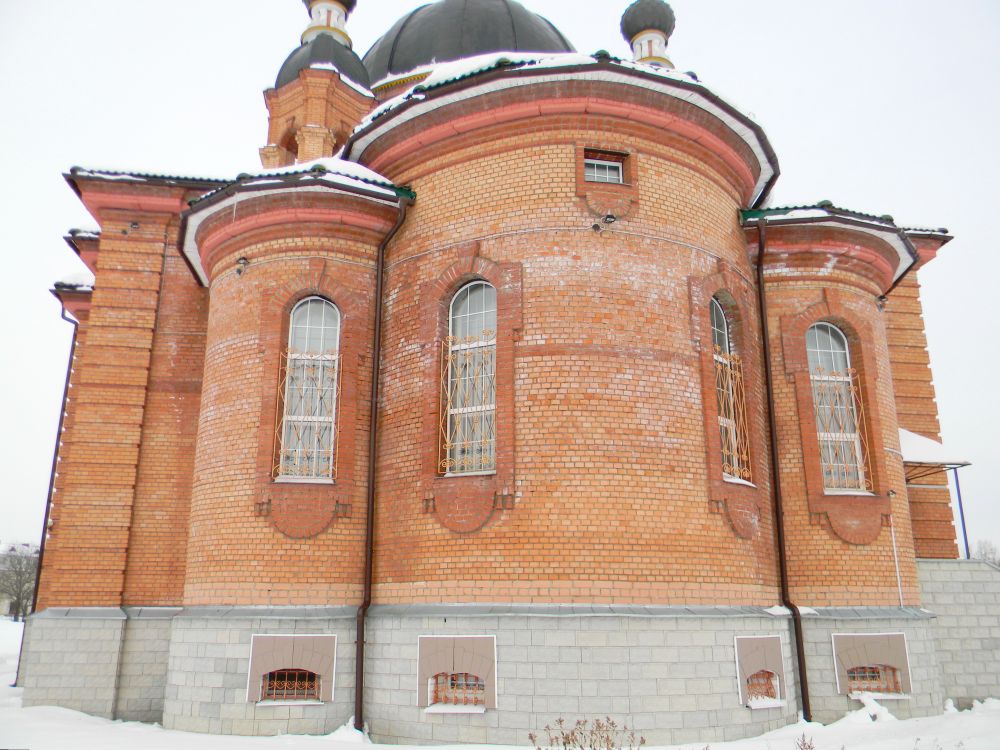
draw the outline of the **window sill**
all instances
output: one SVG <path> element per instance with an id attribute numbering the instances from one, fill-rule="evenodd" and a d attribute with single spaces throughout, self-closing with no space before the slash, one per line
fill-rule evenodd
<path id="1" fill-rule="evenodd" d="M 334 479 L 326 477 L 307 477 L 285 476 L 279 476 L 274 478 L 274 483 L 279 484 L 303 484 L 326 485 L 332 485 L 336 484 Z"/>
<path id="2" fill-rule="evenodd" d="M 486 707 L 483 705 L 464 705 L 442 704 L 433 704 L 424 709 L 424 714 L 482 714 L 486 712 Z"/>
<path id="3" fill-rule="evenodd" d="M 850 692 L 847 697 L 854 700 L 861 700 L 863 695 L 880 701 L 885 700 L 911 700 L 912 696 L 910 694 L 898 693 L 859 692 Z"/>
<path id="4" fill-rule="evenodd" d="M 751 710 L 757 710 L 779 708 L 785 707 L 787 705 L 787 701 L 779 699 L 765 698 L 760 698 L 756 699 L 751 699 L 746 705 L 747 708 Z"/>
<path id="5" fill-rule="evenodd" d="M 827 496 L 843 496 L 866 497 L 877 497 L 876 494 L 865 490 L 855 489 L 824 489 L 823 494 Z"/>
<path id="6" fill-rule="evenodd" d="M 471 477 L 482 476 L 496 475 L 496 470 L 489 470 L 485 471 L 456 473 L 447 473 L 438 477 L 441 478 Z"/>
<path id="7" fill-rule="evenodd" d="M 256 702 L 255 706 L 264 707 L 301 706 L 316 706 L 325 705 L 325 701 L 311 700 L 280 701 L 276 700 L 265 700 Z"/>
<path id="8" fill-rule="evenodd" d="M 758 487 L 753 483 L 727 474 L 723 474 L 723 481 L 727 483 L 738 485 L 745 486 L 756 489 Z"/>

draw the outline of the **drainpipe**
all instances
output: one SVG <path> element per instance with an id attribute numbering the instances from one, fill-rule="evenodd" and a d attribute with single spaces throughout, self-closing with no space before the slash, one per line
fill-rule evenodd
<path id="1" fill-rule="evenodd" d="M 781 595 L 782 603 L 792 614 L 802 712 L 805 721 L 812 721 L 805 656 L 801 613 L 796 604 L 792 602 L 789 589 L 783 505 L 779 468 L 777 436 L 769 329 L 764 279 L 764 258 L 766 250 L 766 217 L 762 216 L 758 220 L 758 237 L 757 278 L 759 305 L 761 320 L 766 391 L 767 395 L 770 448 L 770 463 L 775 513 L 775 527 L 779 560 Z"/>
<path id="2" fill-rule="evenodd" d="M 378 409 L 383 312 L 385 249 L 405 221 L 408 206 L 412 204 L 412 198 L 399 197 L 397 221 L 379 246 L 377 254 L 375 301 L 375 324 L 373 337 L 372 372 L 370 399 L 365 552 L 363 599 L 356 616 L 356 662 L 354 727 L 363 732 L 364 724 L 363 705 L 365 630 L 366 616 L 371 605 L 373 576 L 375 491 L 376 455 L 378 432 Z"/>
<path id="3" fill-rule="evenodd" d="M 61 439 L 67 406 L 68 392 L 77 342 L 79 323 L 71 317 L 67 317 L 65 306 L 60 314 L 63 320 L 71 324 L 73 330 L 65 378 L 63 395 L 55 440 L 48 492 L 39 547 L 39 555 L 31 607 L 32 614 L 36 610 L 48 528 Z M 25 640 L 22 636 L 16 676 L 14 686 L 20 685 L 24 651 Z"/>

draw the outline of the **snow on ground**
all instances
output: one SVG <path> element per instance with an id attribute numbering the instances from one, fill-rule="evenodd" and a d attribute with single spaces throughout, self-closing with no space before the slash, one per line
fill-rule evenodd
<path id="1" fill-rule="evenodd" d="M 10 687 L 15 677 L 22 625 L 0 618 L 0 748 L 24 748 L 28 750 L 133 750 L 275 750 L 282 748 L 302 749 L 353 750 L 367 739 L 347 726 L 323 737 L 289 736 L 266 738 L 224 737 L 168 731 L 156 725 L 108 721 L 65 709 L 51 707 L 21 708 L 21 690 Z M 970 710 L 959 712 L 949 705 L 941 715 L 922 719 L 896 720 L 887 708 L 869 697 L 863 697 L 864 707 L 827 726 L 802 723 L 786 727 L 754 739 L 706 745 L 712 750 L 797 750 L 797 740 L 804 735 L 816 750 L 996 750 L 1000 744 L 1000 700 L 993 699 L 978 703 Z M 674 747 L 673 750 L 704 750 L 706 742 Z M 412 750 L 407 746 L 372 746 L 370 750 Z"/>

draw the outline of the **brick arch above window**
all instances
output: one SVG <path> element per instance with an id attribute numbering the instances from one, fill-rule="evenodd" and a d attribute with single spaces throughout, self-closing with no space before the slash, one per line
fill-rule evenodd
<path id="1" fill-rule="evenodd" d="M 371 300 L 351 288 L 332 271 L 336 264 L 320 259 L 312 259 L 301 273 L 263 290 L 261 294 L 259 338 L 263 372 L 257 462 L 259 497 L 255 504 L 255 513 L 268 517 L 278 531 L 292 538 L 310 538 L 322 533 L 338 518 L 351 515 L 351 499 L 356 482 L 355 457 L 358 444 L 357 419 L 367 394 L 359 387 L 360 369 L 369 363 Z M 340 391 L 338 399 L 338 435 L 336 441 L 337 476 L 334 485 L 287 482 L 275 482 L 273 476 L 273 459 L 276 448 L 275 433 L 281 400 L 278 388 L 283 356 L 287 343 L 291 312 L 300 301 L 313 296 L 328 300 L 340 311 Z"/>
<path id="2" fill-rule="evenodd" d="M 492 519 L 495 511 L 512 508 L 515 490 L 514 415 L 513 385 L 514 379 L 514 345 L 520 336 L 522 324 L 522 269 L 520 263 L 499 263 L 482 255 L 479 242 L 463 246 L 452 252 L 457 258 L 446 266 L 435 279 L 423 285 L 420 291 L 421 337 L 425 355 L 421 358 L 423 403 L 428 404 L 422 418 L 421 481 L 425 511 L 434 512 L 440 523 L 451 531 L 466 533 L 478 531 Z M 496 470 L 490 475 L 442 476 L 440 472 L 440 419 L 442 400 L 442 347 L 448 335 L 451 301 L 464 285 L 477 280 L 488 281 L 497 291 L 497 324 L 495 369 L 496 385 Z"/>
<path id="3" fill-rule="evenodd" d="M 880 449 L 883 419 L 877 389 L 877 365 L 873 352 L 876 342 L 876 332 L 870 322 L 861 318 L 834 290 L 824 290 L 823 299 L 797 314 L 782 316 L 780 326 L 785 375 L 793 384 L 799 426 L 809 512 L 827 518 L 833 533 L 848 544 L 865 545 L 873 543 L 879 536 L 885 519 L 891 512 L 891 503 L 885 492 L 887 472 L 885 452 Z M 859 373 L 861 398 L 865 411 L 865 431 L 870 446 L 868 471 L 871 478 L 872 492 L 828 494 L 824 486 L 820 457 L 820 449 L 813 403 L 813 393 L 806 343 L 806 334 L 813 324 L 826 321 L 838 327 L 847 337 L 852 365 Z"/>
<path id="4" fill-rule="evenodd" d="M 734 534 L 743 539 L 759 539 L 762 525 L 770 527 L 767 495 L 766 436 L 759 427 L 764 424 L 762 368 L 753 284 L 728 263 L 719 259 L 715 273 L 689 279 L 691 337 L 699 358 L 706 456 L 708 494 L 711 505 L 725 515 Z M 749 467 L 754 484 L 744 484 L 726 480 L 723 466 L 711 316 L 712 298 L 719 300 L 727 317 L 730 338 L 734 351 L 740 355 L 742 363 L 750 456 Z"/>

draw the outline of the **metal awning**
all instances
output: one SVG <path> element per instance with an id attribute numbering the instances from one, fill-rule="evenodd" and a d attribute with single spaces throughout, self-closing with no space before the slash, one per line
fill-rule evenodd
<path id="1" fill-rule="evenodd" d="M 959 458 L 941 443 L 901 428 L 899 432 L 901 453 L 905 466 L 907 483 L 938 473 L 970 465 L 969 461 Z"/>

